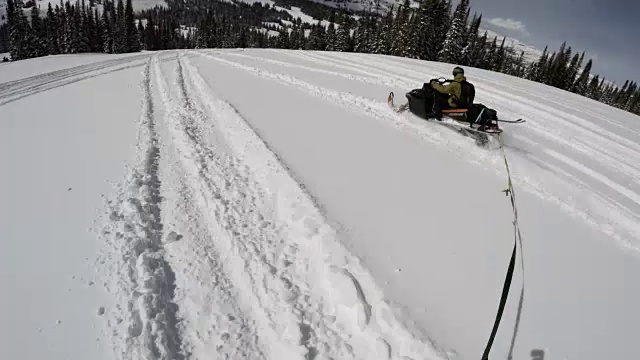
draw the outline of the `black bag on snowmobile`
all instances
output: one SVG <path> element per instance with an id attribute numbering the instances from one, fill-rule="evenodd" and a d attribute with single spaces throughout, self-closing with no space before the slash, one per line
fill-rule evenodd
<path id="1" fill-rule="evenodd" d="M 497 111 L 493 109 L 489 108 L 482 104 L 472 104 L 468 109 L 466 116 L 466 121 L 479 125 L 486 125 L 492 122 L 492 120 L 497 120 Z"/>
<path id="2" fill-rule="evenodd" d="M 409 110 L 414 114 L 422 118 L 426 119 L 428 114 L 432 108 L 432 100 L 428 100 L 426 93 L 423 89 L 415 89 L 406 94 L 409 106 Z M 431 106 L 427 107 L 430 102 Z M 429 111 L 426 110 L 429 109 Z"/>
<path id="3" fill-rule="evenodd" d="M 414 89 L 407 93 L 406 97 L 408 101 L 409 109 L 412 113 L 422 118 L 427 119 L 433 110 L 434 98 L 433 90 L 434 91 L 428 83 L 424 83 L 423 87 L 419 89 Z"/>

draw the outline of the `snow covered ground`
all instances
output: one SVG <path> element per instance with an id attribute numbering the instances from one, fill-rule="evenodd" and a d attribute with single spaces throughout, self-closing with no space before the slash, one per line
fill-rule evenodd
<path id="1" fill-rule="evenodd" d="M 112 55 L 55 56 L 0 65 L 0 238 L 3 242 L 0 263 L 1 308 L 8 309 L 0 329 L 0 358 L 31 359 L 200 359 L 222 357 L 237 359 L 479 359 L 491 329 L 513 241 L 512 215 L 508 198 L 501 192 L 508 185 L 501 150 L 480 149 L 471 141 L 439 125 L 390 111 L 385 102 L 389 90 L 400 96 L 428 79 L 449 74 L 452 65 L 375 55 L 271 50 L 204 50 Z M 504 125 L 504 150 L 511 168 L 524 243 L 524 304 L 513 359 L 529 359 L 531 350 L 543 349 L 547 359 L 632 359 L 640 356 L 634 341 L 640 331 L 640 285 L 633 277 L 640 272 L 640 151 L 640 118 L 550 87 L 491 72 L 467 68 L 468 77 L 477 87 L 477 101 L 497 109 L 501 118 L 527 118 L 526 124 Z M 519 262 L 504 318 L 490 358 L 507 358 L 523 279 Z"/>

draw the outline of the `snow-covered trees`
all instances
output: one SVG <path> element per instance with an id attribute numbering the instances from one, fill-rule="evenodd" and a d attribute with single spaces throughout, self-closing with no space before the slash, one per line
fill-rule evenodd
<path id="1" fill-rule="evenodd" d="M 469 0 L 461 0 L 456 9 L 453 15 L 451 24 L 446 34 L 446 37 L 442 49 L 438 55 L 440 61 L 452 63 L 459 63 L 463 50 L 466 46 L 467 38 L 466 36 L 467 32 L 467 19 L 469 7 Z"/>
<path id="2" fill-rule="evenodd" d="M 10 48 L 12 60 L 17 60 L 41 56 L 66 53 L 101 52 L 133 52 L 141 50 L 140 40 L 132 5 L 131 0 L 127 0 L 126 9 L 123 2 L 119 0 L 117 10 L 113 2 L 103 1 L 104 10 L 99 14 L 98 9 L 86 4 L 84 0 L 73 3 L 67 1 L 56 4 L 54 8 L 50 2 L 44 14 L 37 5 L 32 6 L 28 18 L 24 14 L 21 0 L 9 0 L 8 24 L 10 31 Z"/>

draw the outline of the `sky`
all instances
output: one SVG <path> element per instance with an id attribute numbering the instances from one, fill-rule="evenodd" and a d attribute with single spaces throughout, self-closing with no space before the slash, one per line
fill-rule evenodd
<path id="1" fill-rule="evenodd" d="M 640 1 L 634 0 L 470 0 L 472 12 L 482 13 L 483 17 L 481 26 L 520 40 L 525 43 L 543 49 L 545 45 L 549 45 L 549 51 L 556 51 L 564 40 L 574 50 L 586 52 L 585 59 L 592 58 L 594 63 L 593 72 L 605 76 L 621 85 L 627 79 L 640 81 L 640 73 L 638 69 L 640 54 L 640 47 L 638 39 L 640 32 Z"/>

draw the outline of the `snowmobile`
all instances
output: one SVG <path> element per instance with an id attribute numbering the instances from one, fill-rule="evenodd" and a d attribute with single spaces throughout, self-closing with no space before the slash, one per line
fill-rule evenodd
<path id="1" fill-rule="evenodd" d="M 468 97 L 468 101 L 470 105 L 463 108 L 449 109 L 445 109 L 441 110 L 441 114 L 436 115 L 434 106 L 435 102 L 435 90 L 430 86 L 431 80 L 429 83 L 425 83 L 422 88 L 412 90 L 405 95 L 407 99 L 407 103 L 398 106 L 394 104 L 394 92 L 390 93 L 388 99 L 389 106 L 396 112 L 401 113 L 408 110 L 415 115 L 423 119 L 430 121 L 434 120 L 438 123 L 458 132 L 465 136 L 473 138 L 478 146 L 485 147 L 493 140 L 498 143 L 500 143 L 498 136 L 503 131 L 499 126 L 499 122 L 510 123 L 522 123 L 526 121 L 522 119 L 512 120 L 504 120 L 498 119 L 496 110 L 487 107 L 482 104 L 474 104 L 475 91 L 472 84 L 468 83 L 465 85 L 470 87 Z M 433 80 L 443 83 L 453 81 L 441 78 Z"/>

